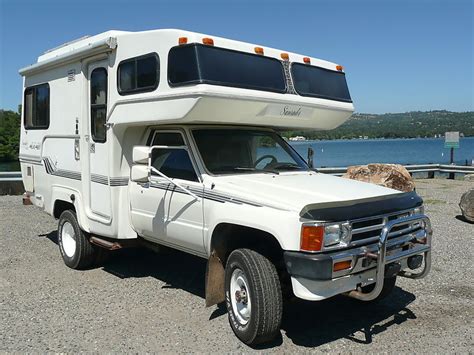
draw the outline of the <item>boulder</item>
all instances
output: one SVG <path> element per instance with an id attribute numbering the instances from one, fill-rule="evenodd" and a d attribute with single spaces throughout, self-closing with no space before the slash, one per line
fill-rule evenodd
<path id="1" fill-rule="evenodd" d="M 464 180 L 467 181 L 474 181 L 474 174 L 467 174 L 464 176 Z"/>
<path id="2" fill-rule="evenodd" d="M 474 223 L 474 187 L 463 194 L 460 201 L 459 205 L 463 215 L 466 220 L 472 223 Z"/>
<path id="3" fill-rule="evenodd" d="M 371 183 L 402 191 L 409 192 L 414 190 L 415 186 L 413 179 L 405 167 L 398 164 L 368 164 L 368 165 L 348 167 L 346 174 L 342 177 Z"/>

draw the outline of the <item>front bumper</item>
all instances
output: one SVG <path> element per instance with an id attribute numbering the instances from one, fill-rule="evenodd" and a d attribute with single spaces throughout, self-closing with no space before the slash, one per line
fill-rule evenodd
<path id="1" fill-rule="evenodd" d="M 310 254 L 299 252 L 285 252 L 284 257 L 288 271 L 292 278 L 293 291 L 297 297 L 312 300 L 319 300 L 333 296 L 337 294 L 349 292 L 348 296 L 368 301 L 376 298 L 382 290 L 385 276 L 397 275 L 412 278 L 422 278 L 429 272 L 431 264 L 431 243 L 432 231 L 430 221 L 426 215 L 412 215 L 388 222 L 384 227 L 377 243 L 361 247 L 321 254 Z M 420 223 L 420 229 L 408 234 L 394 238 L 389 238 L 390 233 L 393 228 L 406 223 Z M 343 261 L 350 261 L 350 268 L 344 270 L 334 271 L 334 265 Z M 409 272 L 405 270 L 419 266 L 419 254 L 423 256 L 424 263 L 420 272 Z M 377 284 L 369 294 L 360 292 L 361 287 L 373 283 Z"/>

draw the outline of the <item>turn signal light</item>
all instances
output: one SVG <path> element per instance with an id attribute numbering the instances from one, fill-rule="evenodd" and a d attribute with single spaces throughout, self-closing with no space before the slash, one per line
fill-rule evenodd
<path id="1" fill-rule="evenodd" d="M 310 64 L 311 63 L 311 59 L 308 57 L 304 57 L 303 60 L 305 64 Z"/>
<path id="2" fill-rule="evenodd" d="M 179 38 L 178 42 L 180 46 L 181 45 L 187 44 L 188 38 L 186 37 L 179 37 Z"/>
<path id="3" fill-rule="evenodd" d="M 323 243 L 324 233 L 324 226 L 302 226 L 300 242 L 300 249 L 303 251 L 320 251 L 322 247 Z"/>
<path id="4" fill-rule="evenodd" d="M 290 60 L 289 59 L 289 54 L 287 53 L 281 53 L 281 58 L 286 61 Z"/>
<path id="5" fill-rule="evenodd" d="M 343 71 L 344 67 L 340 65 L 337 65 L 336 68 L 338 71 Z"/>
<path id="6" fill-rule="evenodd" d="M 345 260 L 347 261 L 343 261 L 335 263 L 333 267 L 333 271 L 339 271 L 343 270 L 350 269 L 352 262 L 351 264 L 351 260 Z"/>
<path id="7" fill-rule="evenodd" d="M 263 55 L 264 53 L 264 49 L 261 47 L 255 47 L 254 50 L 256 54 Z"/>
<path id="8" fill-rule="evenodd" d="M 210 45 L 213 46 L 214 44 L 214 42 L 212 38 L 203 38 L 202 41 L 202 43 L 206 45 Z"/>

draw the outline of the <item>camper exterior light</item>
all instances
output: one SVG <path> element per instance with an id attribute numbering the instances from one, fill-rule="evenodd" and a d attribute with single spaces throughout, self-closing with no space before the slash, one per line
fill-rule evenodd
<path id="1" fill-rule="evenodd" d="M 261 47 L 255 47 L 254 50 L 256 54 L 263 55 L 264 53 L 264 49 Z"/>
<path id="2" fill-rule="evenodd" d="M 206 37 L 202 39 L 202 42 L 203 44 L 213 46 L 214 44 L 214 40 L 211 38 Z"/>

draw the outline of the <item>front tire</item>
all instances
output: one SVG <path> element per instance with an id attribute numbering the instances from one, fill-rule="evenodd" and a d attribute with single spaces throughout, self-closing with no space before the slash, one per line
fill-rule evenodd
<path id="1" fill-rule="evenodd" d="M 246 249 L 237 249 L 230 254 L 226 266 L 225 279 L 226 301 L 230 325 L 238 338 L 249 346 L 272 340 L 280 330 L 282 315 L 282 295 L 279 277 L 275 267 L 266 257 L 252 250 Z"/>
<path id="2" fill-rule="evenodd" d="M 86 269 L 92 266 L 97 259 L 99 251 L 90 243 L 87 235 L 79 226 L 75 211 L 67 210 L 60 214 L 58 226 L 58 241 L 60 252 L 65 264 L 72 269 Z"/>

